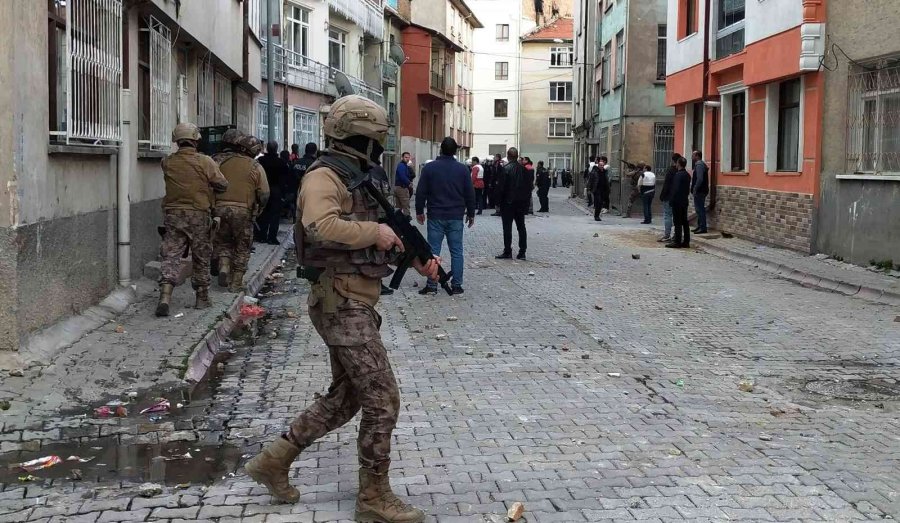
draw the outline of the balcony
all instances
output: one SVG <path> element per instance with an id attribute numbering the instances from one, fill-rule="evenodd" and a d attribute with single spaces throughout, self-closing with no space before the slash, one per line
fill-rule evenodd
<path id="1" fill-rule="evenodd" d="M 382 65 L 382 82 L 396 87 L 399 73 L 399 66 L 391 61 L 385 61 Z"/>
<path id="2" fill-rule="evenodd" d="M 383 9 L 381 5 L 381 0 L 328 0 L 329 6 L 340 14 L 360 27 L 370 36 L 380 41 L 383 37 L 384 29 Z"/>

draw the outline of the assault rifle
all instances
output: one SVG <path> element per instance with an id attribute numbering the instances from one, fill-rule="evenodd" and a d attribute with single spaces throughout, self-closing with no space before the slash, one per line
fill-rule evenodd
<path id="1" fill-rule="evenodd" d="M 370 196 L 376 200 L 385 213 L 385 217 L 381 221 L 390 227 L 403 243 L 404 249 L 394 274 L 388 287 L 398 289 L 406 272 L 417 259 L 423 265 L 432 259 L 434 255 L 429 244 L 418 229 L 411 222 L 411 217 L 404 214 L 398 210 L 385 198 L 383 194 L 372 182 L 370 176 L 365 176 L 353 181 L 349 188 L 351 191 L 361 187 L 368 192 Z M 438 281 L 440 285 L 448 294 L 452 295 L 452 289 L 450 283 L 452 272 L 446 272 L 440 265 L 438 271 Z"/>

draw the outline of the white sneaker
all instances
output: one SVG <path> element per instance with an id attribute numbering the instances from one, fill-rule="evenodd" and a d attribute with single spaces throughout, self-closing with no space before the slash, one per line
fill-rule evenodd
<path id="1" fill-rule="evenodd" d="M 606 214 L 608 213 L 608 209 L 604 208 L 602 209 L 601 210 L 601 214 Z"/>

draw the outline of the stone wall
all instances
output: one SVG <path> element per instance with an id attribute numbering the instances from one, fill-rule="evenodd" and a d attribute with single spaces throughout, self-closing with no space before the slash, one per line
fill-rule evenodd
<path id="1" fill-rule="evenodd" d="M 718 193 L 715 215 L 715 226 L 722 231 L 763 243 L 784 247 L 804 252 L 810 252 L 811 225 L 813 214 L 813 199 L 811 194 L 806 194 L 771 191 L 752 188 L 720 185 L 717 189 Z"/>

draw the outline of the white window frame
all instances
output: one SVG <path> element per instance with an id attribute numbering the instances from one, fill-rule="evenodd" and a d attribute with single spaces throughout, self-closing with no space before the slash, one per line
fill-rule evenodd
<path id="1" fill-rule="evenodd" d="M 509 81 L 509 62 L 505 62 L 497 61 L 495 64 L 495 81 Z M 505 64 L 505 74 L 503 71 L 503 67 Z M 500 70 L 498 72 L 498 66 Z"/>
<path id="2" fill-rule="evenodd" d="M 570 117 L 548 117 L 548 138 L 572 138 L 573 119 Z M 568 132 L 568 134 L 556 134 L 559 129 L 559 126 L 563 126 L 563 132 Z"/>
<path id="3" fill-rule="evenodd" d="M 267 104 L 266 100 L 261 99 L 257 101 L 257 117 L 256 122 L 257 134 L 260 140 L 264 143 L 268 141 L 267 108 Z M 283 111 L 280 102 L 275 102 L 275 133 L 276 141 L 280 144 L 280 148 L 284 148 L 282 143 L 284 139 L 283 130 Z"/>
<path id="4" fill-rule="evenodd" d="M 608 93 L 613 87 L 611 79 L 611 66 L 612 42 L 611 40 L 602 46 L 601 55 L 601 95 Z"/>
<path id="5" fill-rule="evenodd" d="M 171 31 L 155 18 L 151 16 L 148 25 L 149 32 L 150 70 L 150 133 L 149 148 L 155 150 L 167 150 L 171 148 L 171 122 L 172 54 Z"/>
<path id="6" fill-rule="evenodd" d="M 313 110 L 295 107 L 293 110 L 293 127 L 292 131 L 293 143 L 299 144 L 301 152 L 307 143 L 315 143 L 319 146 L 319 118 L 317 113 Z"/>
<path id="7" fill-rule="evenodd" d="M 549 103 L 571 103 L 573 100 L 573 82 L 569 81 L 550 81 L 549 99 Z M 562 99 L 559 98 L 559 90 L 562 89 L 564 95 Z M 565 96 L 566 92 L 569 95 L 567 100 Z M 568 85 L 568 89 L 566 89 L 566 85 Z"/>
<path id="8" fill-rule="evenodd" d="M 749 172 L 749 147 L 750 95 L 749 90 L 741 81 L 733 84 L 726 85 L 719 88 L 721 103 L 720 117 L 721 141 L 720 145 L 722 172 Z M 735 171 L 731 168 L 733 164 L 731 147 L 732 135 L 732 96 L 744 93 L 744 159 L 742 171 Z"/>
<path id="9" fill-rule="evenodd" d="M 798 171 L 779 171 L 777 167 L 778 147 L 778 135 L 780 112 L 780 87 L 783 82 L 774 82 L 767 85 L 766 90 L 765 130 L 764 169 L 765 173 L 786 172 L 802 172 L 804 161 L 803 156 L 804 136 L 805 92 L 805 76 L 800 76 L 799 132 L 798 147 Z M 791 81 L 796 79 L 789 79 L 785 81 Z"/>
<path id="10" fill-rule="evenodd" d="M 260 2 L 269 0 L 248 0 L 248 23 L 250 31 L 259 39 L 266 39 L 265 31 L 262 30 L 263 23 L 261 19 L 261 11 Z"/>
<path id="11" fill-rule="evenodd" d="M 572 170 L 573 154 L 570 152 L 548 152 L 548 169 L 566 170 L 568 171 Z M 562 161 L 562 166 L 557 165 Z"/>
<path id="12" fill-rule="evenodd" d="M 338 71 L 345 72 L 347 65 L 347 39 L 348 33 L 342 29 L 335 26 L 329 25 L 328 30 L 328 40 L 329 68 Z M 333 67 L 331 54 L 332 50 L 332 44 L 337 44 L 339 49 L 339 67 Z M 332 36 L 336 34 L 336 38 Z"/>
<path id="13" fill-rule="evenodd" d="M 710 5 L 714 10 L 714 16 L 711 21 L 715 28 L 715 32 L 714 37 L 710 43 L 711 48 L 711 55 L 717 58 L 723 58 L 730 55 L 718 56 L 717 49 L 717 44 L 720 39 L 741 30 L 745 29 L 747 14 L 745 1 L 745 14 L 742 20 L 720 28 L 719 25 L 720 5 L 723 0 L 717 0 Z M 745 31 L 744 37 L 743 48 L 746 48 L 747 42 L 747 35 Z"/>
<path id="14" fill-rule="evenodd" d="M 550 47 L 550 68 L 570 68 L 573 66 L 574 58 L 573 46 Z"/>
<path id="15" fill-rule="evenodd" d="M 301 5 L 289 1 L 286 5 L 286 10 L 284 20 L 284 36 L 283 40 L 285 49 L 288 53 L 287 61 L 289 67 L 297 67 L 306 66 L 310 56 L 311 34 L 310 22 L 311 10 Z M 300 35 L 300 50 L 297 49 L 297 43 L 292 37 L 287 36 L 292 34 L 293 26 L 298 26 Z M 295 9 L 302 13 L 299 19 L 293 16 Z M 306 21 L 302 20 L 305 15 Z"/>
<path id="16" fill-rule="evenodd" d="M 614 88 L 618 88 L 624 84 L 625 80 L 625 33 L 624 29 L 617 33 L 616 38 L 615 72 L 615 83 Z"/>
<path id="17" fill-rule="evenodd" d="M 213 126 L 215 121 L 215 106 L 214 102 L 215 92 L 215 72 L 211 62 L 207 60 L 203 60 L 197 63 L 197 117 L 194 122 L 200 127 Z"/>
<path id="18" fill-rule="evenodd" d="M 510 41 L 510 24 L 496 24 L 495 35 L 496 41 Z"/>
<path id="19" fill-rule="evenodd" d="M 214 118 L 213 116 L 214 125 L 228 125 L 233 123 L 232 116 L 233 93 L 231 80 L 217 72 L 214 75 L 214 90 L 215 94 L 214 105 Z"/>

